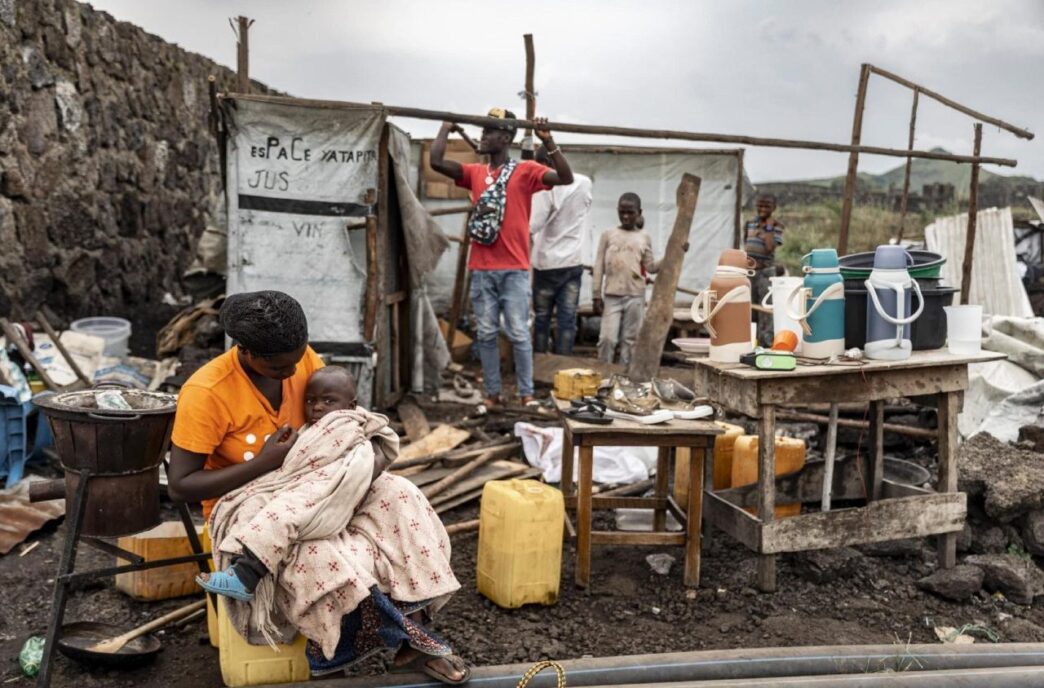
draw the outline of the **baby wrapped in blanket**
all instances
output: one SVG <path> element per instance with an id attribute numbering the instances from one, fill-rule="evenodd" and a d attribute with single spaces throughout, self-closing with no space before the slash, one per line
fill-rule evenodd
<path id="1" fill-rule="evenodd" d="M 451 570 L 449 540 L 440 521 L 420 491 L 406 479 L 384 473 L 374 476 L 375 451 L 393 460 L 398 455 L 398 438 L 382 415 L 356 408 L 354 381 L 344 368 L 328 367 L 314 372 L 305 391 L 309 424 L 304 427 L 281 467 L 222 497 L 212 512 L 209 524 L 218 572 L 197 579 L 206 590 L 251 603 L 230 605 L 231 620 L 240 632 L 251 641 L 287 642 L 299 631 L 320 646 L 325 657 L 332 657 L 340 639 L 341 619 L 373 594 L 385 595 L 397 604 L 422 604 L 430 612 L 436 611 L 459 586 Z"/>

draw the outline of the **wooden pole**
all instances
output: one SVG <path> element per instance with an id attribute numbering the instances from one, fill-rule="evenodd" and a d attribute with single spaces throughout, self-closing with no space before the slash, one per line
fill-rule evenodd
<path id="1" fill-rule="evenodd" d="M 738 145 L 867 154 L 901 158 L 909 157 L 967 163 L 976 162 L 1007 167 L 1017 167 L 1017 161 L 1013 159 L 959 155 L 942 152 L 898 149 L 870 146 L 842 144 L 813 141 L 660 129 L 578 124 L 550 121 L 545 126 L 556 132 L 652 139 L 669 139 L 702 142 L 713 142 Z M 477 126 L 502 126 L 509 124 L 517 128 L 533 127 L 535 122 L 524 120 L 506 120 L 469 114 L 376 104 L 363 104 L 337 101 L 291 98 L 285 96 L 225 94 L 225 98 L 264 102 L 293 104 L 321 108 L 355 110 L 362 108 L 382 107 L 387 115 L 433 121 L 449 121 Z"/>
<path id="2" fill-rule="evenodd" d="M 1031 140 L 1035 137 L 1032 132 L 1012 125 L 1002 120 L 983 114 L 956 102 L 922 86 L 890 72 L 872 65 L 868 65 L 871 72 L 911 89 L 918 91 L 942 104 L 982 122 L 991 124 L 1007 131 L 1021 138 Z"/>
<path id="3" fill-rule="evenodd" d="M 641 324 L 627 373 L 635 381 L 648 381 L 657 373 L 665 341 L 673 320 L 674 301 L 685 253 L 683 246 L 688 240 L 700 190 L 701 178 L 685 172 L 676 192 L 677 214 L 664 254 L 653 290 L 649 307 Z"/>
<path id="4" fill-rule="evenodd" d="M 433 485 L 423 488 L 422 491 L 426 498 L 430 499 L 447 489 L 463 478 L 476 470 L 493 459 L 497 454 L 496 450 L 491 449 L 484 452 L 474 459 L 460 467 Z"/>
<path id="5" fill-rule="evenodd" d="M 377 199 L 376 189 L 367 189 L 365 201 L 371 208 L 365 220 L 366 234 L 366 267 L 367 271 L 366 280 L 365 305 L 363 324 L 363 337 L 366 342 L 373 342 L 375 333 L 377 314 L 381 297 L 379 282 L 378 249 L 377 244 L 378 236 L 377 217 L 373 212 L 373 206 Z"/>
<path id="6" fill-rule="evenodd" d="M 932 430 L 891 423 L 884 423 L 883 427 L 885 431 L 921 439 L 935 439 L 937 435 L 936 431 Z M 816 423 L 820 425 L 826 425 L 830 424 L 830 418 L 822 415 L 781 409 L 777 411 L 777 417 L 783 420 Z M 838 427 L 849 427 L 864 430 L 869 429 L 870 425 L 867 421 L 856 420 L 847 418 L 838 418 L 836 422 Z"/>
<path id="7" fill-rule="evenodd" d="M 905 224 L 905 220 L 908 207 L 908 200 L 912 163 L 912 158 L 907 158 L 905 166 L 903 187 L 901 199 L 899 228 L 897 238 L 897 243 L 903 239 Z M 919 95 L 919 91 L 915 89 L 913 92 L 909 129 L 908 144 L 908 150 L 913 150 L 915 137 L 915 132 Z"/>
<path id="8" fill-rule="evenodd" d="M 739 248 L 743 247 L 745 240 L 743 233 L 743 229 L 744 225 L 742 217 L 743 197 L 744 167 L 744 159 L 745 151 L 741 149 L 737 152 L 738 164 L 736 187 L 735 216 L 734 224 L 735 226 L 735 241 L 734 248 Z"/>
<path id="9" fill-rule="evenodd" d="M 960 303 L 963 305 L 969 302 L 972 274 L 974 246 L 976 241 L 978 200 L 979 164 L 974 162 L 971 171 L 971 178 L 969 192 L 968 221 L 964 254 L 962 268 L 962 277 Z M 982 129 L 982 123 L 974 123 L 974 145 L 973 150 L 977 152 L 981 149 Z"/>
<path id="10" fill-rule="evenodd" d="M 471 216 L 470 208 L 464 223 L 463 240 L 460 244 L 455 278 L 446 336 L 447 345 L 452 349 L 458 323 L 461 317 L 465 295 L 465 286 L 467 278 L 467 264 L 469 259 L 470 245 L 470 236 L 466 229 Z"/>
<path id="11" fill-rule="evenodd" d="M 853 203 L 857 180 L 857 173 L 859 153 L 856 149 L 850 152 L 843 196 L 837 251 L 839 255 L 847 254 L 847 247 Z M 856 99 L 851 140 L 851 146 L 856 147 L 860 146 L 862 125 L 868 82 L 870 74 L 870 64 L 864 63 L 861 67 L 860 76 Z"/>
<path id="12" fill-rule="evenodd" d="M 249 72 L 249 29 L 253 21 L 243 15 L 237 18 L 238 27 L 237 36 L 237 88 L 239 92 L 248 94 L 251 90 Z"/>
<path id="13" fill-rule="evenodd" d="M 526 60 L 525 83 L 526 119 L 533 120 L 536 115 L 536 98 L 534 82 L 535 60 L 535 54 L 532 34 L 524 34 L 525 56 Z M 532 128 L 526 128 L 522 148 L 522 159 L 533 159 L 535 151 Z"/>
<path id="14" fill-rule="evenodd" d="M 92 380 L 84 373 L 60 339 L 59 334 L 55 331 L 50 322 L 43 312 L 41 311 L 36 314 L 38 322 L 52 341 L 54 345 L 67 362 L 74 373 L 82 382 L 89 386 L 92 384 Z"/>
<path id="15" fill-rule="evenodd" d="M 452 535 L 460 533 L 464 533 L 475 532 L 479 530 L 480 523 L 480 519 L 474 519 L 453 524 L 450 524 L 445 527 L 447 535 Z"/>

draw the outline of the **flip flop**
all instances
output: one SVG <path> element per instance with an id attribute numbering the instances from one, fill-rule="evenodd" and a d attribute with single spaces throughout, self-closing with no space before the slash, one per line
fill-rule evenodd
<path id="1" fill-rule="evenodd" d="M 430 655 L 421 654 L 404 664 L 395 666 L 390 669 L 388 673 L 402 673 L 418 671 L 440 682 L 452 685 L 461 685 L 470 681 L 472 671 L 470 665 L 461 658 L 455 655 L 448 655 L 441 657 Z M 462 672 L 462 678 L 455 680 L 431 667 L 428 663 L 437 659 L 444 659 Z"/>
<path id="2" fill-rule="evenodd" d="M 230 567 L 224 571 L 210 573 L 205 581 L 200 575 L 195 578 L 196 583 L 208 592 L 247 602 L 253 600 L 254 594 L 246 589 L 245 585 L 240 581 L 233 568 Z"/>
<path id="3" fill-rule="evenodd" d="M 587 404 L 575 407 L 563 411 L 564 415 L 572 419 L 583 422 L 592 424 L 605 425 L 611 424 L 613 419 L 606 416 L 604 407 L 593 405 L 595 404 Z"/>

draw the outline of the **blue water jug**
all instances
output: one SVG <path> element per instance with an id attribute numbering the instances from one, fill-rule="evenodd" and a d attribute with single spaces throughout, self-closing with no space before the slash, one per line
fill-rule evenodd
<path id="1" fill-rule="evenodd" d="M 873 269 L 870 276 L 864 283 L 867 290 L 866 341 L 864 349 L 867 358 L 879 360 L 904 360 L 910 357 L 912 349 L 910 324 L 919 317 L 924 307 L 924 300 L 917 282 L 909 275 L 908 266 L 913 265 L 913 258 L 903 247 L 895 245 L 883 245 L 876 248 Z M 914 293 L 919 303 L 915 313 L 912 309 Z"/>
<path id="2" fill-rule="evenodd" d="M 805 275 L 803 287 L 794 291 L 787 302 L 787 314 L 800 323 L 803 331 L 802 355 L 809 358 L 826 359 L 844 353 L 844 289 L 836 249 L 815 249 L 803 257 L 802 264 Z"/>

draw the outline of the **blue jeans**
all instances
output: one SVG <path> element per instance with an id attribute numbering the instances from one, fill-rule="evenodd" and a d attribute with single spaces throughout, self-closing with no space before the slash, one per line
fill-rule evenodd
<path id="1" fill-rule="evenodd" d="M 534 336 L 534 350 L 539 353 L 547 352 L 550 333 L 551 315 L 553 308 L 556 312 L 557 327 L 554 353 L 562 355 L 572 355 L 576 331 L 576 315 L 583 271 L 582 265 L 563 268 L 544 270 L 534 270 L 533 291 L 534 289 L 533 304 L 535 313 Z"/>
<path id="2" fill-rule="evenodd" d="M 486 394 L 491 397 L 501 394 L 501 382 L 498 340 L 502 314 L 505 335 L 513 346 L 515 370 L 519 396 L 531 396 L 533 392 L 533 374 L 532 345 L 527 324 L 531 294 L 529 272 L 525 270 L 476 270 L 471 272 L 470 298 L 476 322 L 476 342 L 482 364 Z"/>

